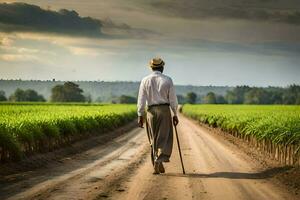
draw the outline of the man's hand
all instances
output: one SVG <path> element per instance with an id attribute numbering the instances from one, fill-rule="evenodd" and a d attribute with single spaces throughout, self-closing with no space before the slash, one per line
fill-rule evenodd
<path id="1" fill-rule="evenodd" d="M 178 126 L 176 125 L 180 122 L 179 121 L 177 116 L 173 116 L 173 122 L 174 126 Z"/>
<path id="2" fill-rule="evenodd" d="M 139 116 L 138 119 L 138 126 L 141 128 L 143 128 L 143 125 L 144 121 L 143 116 Z"/>

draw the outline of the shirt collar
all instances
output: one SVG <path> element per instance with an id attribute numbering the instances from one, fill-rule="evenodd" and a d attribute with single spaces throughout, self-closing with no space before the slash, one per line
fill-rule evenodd
<path id="1" fill-rule="evenodd" d="M 163 74 L 159 71 L 153 71 L 152 74 Z"/>

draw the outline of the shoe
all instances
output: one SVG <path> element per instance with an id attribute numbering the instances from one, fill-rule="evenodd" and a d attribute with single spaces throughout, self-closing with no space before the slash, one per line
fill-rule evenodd
<path id="1" fill-rule="evenodd" d="M 160 162 L 154 162 L 154 170 L 153 174 L 159 174 L 160 172 L 159 168 L 160 164 Z"/>
<path id="2" fill-rule="evenodd" d="M 165 170 L 162 162 L 160 162 L 159 165 L 159 172 L 161 173 L 165 173 Z"/>

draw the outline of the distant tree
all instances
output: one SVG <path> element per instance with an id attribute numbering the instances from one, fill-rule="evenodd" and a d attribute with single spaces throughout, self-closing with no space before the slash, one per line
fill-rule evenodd
<path id="1" fill-rule="evenodd" d="M 195 104 L 196 103 L 197 95 L 197 94 L 193 92 L 189 92 L 188 94 L 187 92 L 186 99 L 187 103 L 191 104 Z"/>
<path id="2" fill-rule="evenodd" d="M 211 92 L 207 93 L 207 94 L 204 98 L 204 103 L 209 104 L 216 104 L 217 102 L 215 93 Z"/>
<path id="3" fill-rule="evenodd" d="M 236 103 L 239 104 L 245 103 L 244 102 L 245 93 L 247 93 L 251 88 L 248 86 L 238 86 L 233 90 L 236 95 Z"/>
<path id="4" fill-rule="evenodd" d="M 228 103 L 224 97 L 225 96 L 219 95 L 217 95 L 216 98 L 216 103 L 219 104 L 227 104 Z"/>
<path id="5" fill-rule="evenodd" d="M 53 87 L 51 91 L 52 92 L 51 97 L 51 101 L 56 102 L 64 102 L 66 101 L 64 87 L 63 85 L 57 85 Z"/>
<path id="6" fill-rule="evenodd" d="M 118 102 L 122 104 L 132 104 L 137 103 L 137 98 L 130 96 L 125 95 L 121 95 L 119 98 L 119 101 Z"/>
<path id="7" fill-rule="evenodd" d="M 17 88 L 13 94 L 9 97 L 9 101 L 18 102 L 26 101 L 25 95 L 25 91 L 19 88 Z"/>
<path id="8" fill-rule="evenodd" d="M 288 92 L 285 92 L 283 95 L 283 104 L 294 104 L 296 100 L 294 95 Z"/>
<path id="9" fill-rule="evenodd" d="M 66 82 L 64 85 L 65 96 L 67 101 L 74 102 L 84 102 L 85 100 L 85 98 L 82 93 L 83 93 L 83 90 L 80 88 L 78 87 L 80 86 L 72 82 Z"/>
<path id="10" fill-rule="evenodd" d="M 269 95 L 270 103 L 273 104 L 282 104 L 283 102 L 283 92 L 281 91 L 273 91 L 269 93 L 270 97 Z"/>
<path id="11" fill-rule="evenodd" d="M 0 91 L 0 101 L 7 101 L 7 99 L 5 95 L 5 92 L 4 91 Z"/>
<path id="12" fill-rule="evenodd" d="M 26 101 L 35 101 L 44 102 L 45 100 L 45 98 L 41 95 L 38 94 L 35 90 L 29 89 L 27 90 L 25 90 L 24 93 Z"/>
<path id="13" fill-rule="evenodd" d="M 227 91 L 226 96 L 225 94 L 225 98 L 229 105 L 230 104 L 235 104 L 236 100 L 236 97 L 233 91 Z"/>
<path id="14" fill-rule="evenodd" d="M 52 88 L 51 93 L 52 91 L 51 97 L 51 101 L 56 102 L 84 102 L 85 100 L 85 98 L 82 93 L 83 93 L 83 90 L 79 88 L 80 87 L 76 84 L 71 82 L 67 82 L 63 84 L 65 85 L 57 85 Z"/>
<path id="15" fill-rule="evenodd" d="M 300 86 L 293 84 L 295 85 L 290 85 L 285 91 L 283 95 L 283 103 L 286 104 L 300 104 Z"/>
<path id="16" fill-rule="evenodd" d="M 29 101 L 38 102 L 44 102 L 45 100 L 45 98 L 41 95 L 39 95 L 36 91 L 31 89 L 25 90 L 25 91 L 19 88 L 17 89 L 16 89 L 14 93 L 9 97 L 9 100 L 15 102 Z"/>
<path id="17" fill-rule="evenodd" d="M 269 104 L 270 102 L 270 97 L 269 93 L 265 90 L 261 88 L 252 88 L 247 92 L 245 93 L 244 102 L 246 104 Z"/>
<path id="18" fill-rule="evenodd" d="M 182 95 L 177 95 L 177 99 L 179 104 L 184 104 L 186 101 L 185 97 Z"/>
<path id="19" fill-rule="evenodd" d="M 236 87 L 232 90 L 231 91 L 227 91 L 226 98 L 228 102 L 228 103 L 233 104 L 242 104 L 244 103 L 244 99 L 246 92 L 248 92 L 251 88 L 248 86 L 238 86 Z"/>

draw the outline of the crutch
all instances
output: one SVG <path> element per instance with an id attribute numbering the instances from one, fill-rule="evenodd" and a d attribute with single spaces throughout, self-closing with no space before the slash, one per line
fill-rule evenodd
<path id="1" fill-rule="evenodd" d="M 179 140 L 177 129 L 176 125 L 174 125 L 175 131 L 177 142 L 179 154 L 182 168 L 183 174 L 185 174 L 185 171 L 182 157 L 180 145 Z"/>

